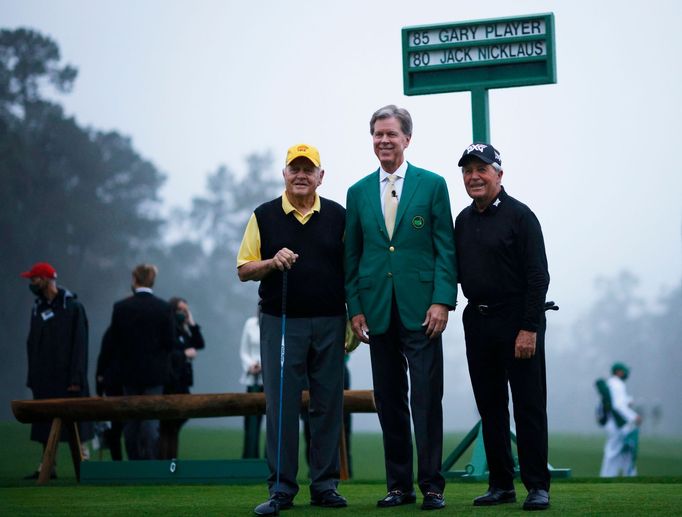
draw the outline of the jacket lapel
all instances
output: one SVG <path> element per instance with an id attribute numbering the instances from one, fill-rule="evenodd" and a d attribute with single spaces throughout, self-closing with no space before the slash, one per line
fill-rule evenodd
<path id="1" fill-rule="evenodd" d="M 419 183 L 421 179 L 421 171 L 413 167 L 408 163 L 408 165 L 401 194 L 401 198 L 399 201 L 394 231 L 394 237 L 398 229 L 402 218 L 415 192 L 417 191 Z"/>
<path id="2" fill-rule="evenodd" d="M 383 215 L 382 208 L 380 202 L 379 168 L 367 178 L 368 183 L 367 188 L 363 189 L 365 194 L 365 201 L 375 215 L 379 227 L 386 231 L 385 221 Z"/>

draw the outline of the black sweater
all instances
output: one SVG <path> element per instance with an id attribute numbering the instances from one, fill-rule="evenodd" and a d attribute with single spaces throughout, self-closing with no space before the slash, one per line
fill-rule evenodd
<path id="1" fill-rule="evenodd" d="M 345 315 L 345 306 L 343 263 L 343 237 L 345 225 L 345 209 L 339 204 L 321 197 L 320 212 L 315 212 L 305 224 L 301 224 L 292 212 L 285 214 L 282 208 L 282 198 L 280 197 L 258 207 L 255 211 L 261 242 L 261 256 L 264 260 L 273 257 L 283 246 L 298 254 L 299 258 L 288 273 L 286 308 L 286 317 L 315 317 Z M 276 316 L 282 315 L 282 272 L 274 271 L 261 280 L 259 291 L 262 312 Z"/>

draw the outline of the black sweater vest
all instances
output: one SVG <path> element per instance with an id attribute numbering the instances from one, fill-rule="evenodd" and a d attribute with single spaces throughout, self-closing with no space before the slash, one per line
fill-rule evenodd
<path id="1" fill-rule="evenodd" d="M 339 204 L 321 197 L 320 211 L 313 214 L 306 224 L 301 224 L 292 212 L 286 215 L 282 208 L 282 197 L 258 206 L 255 211 L 261 242 L 261 258 L 270 259 L 281 249 L 285 247 L 298 254 L 299 258 L 288 272 L 286 311 L 287 317 L 314 317 L 346 315 L 345 304 L 343 258 L 343 237 L 345 229 L 345 209 Z M 275 270 L 262 279 L 259 288 L 261 311 L 266 314 L 278 316 L 282 315 L 282 273 Z"/>

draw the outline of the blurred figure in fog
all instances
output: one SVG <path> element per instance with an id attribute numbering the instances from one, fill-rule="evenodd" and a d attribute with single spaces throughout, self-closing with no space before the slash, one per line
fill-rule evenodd
<path id="1" fill-rule="evenodd" d="M 245 322 L 241 338 L 240 349 L 240 355 L 243 372 L 239 382 L 246 386 L 247 393 L 256 393 L 263 392 L 262 370 L 260 356 L 260 341 L 259 318 L 260 310 L 257 316 L 249 317 Z M 259 458 L 260 431 L 262 419 L 262 415 L 248 415 L 244 417 L 244 435 L 243 458 Z"/>
<path id="2" fill-rule="evenodd" d="M 111 331 L 108 327 L 102 338 L 100 353 L 97 360 L 96 381 L 96 392 L 98 396 L 123 396 L 123 388 L 121 379 L 120 364 L 111 337 Z M 110 450 L 112 460 L 117 461 L 122 461 L 122 454 L 121 439 L 123 431 L 123 422 L 119 421 L 112 421 L 110 427 L 104 431 L 102 438 L 103 442 L 101 446 Z"/>
<path id="3" fill-rule="evenodd" d="M 600 475 L 602 477 L 637 476 L 636 460 L 638 445 L 638 427 L 643 419 L 632 407 L 633 398 L 627 393 L 625 383 L 630 371 L 629 367 L 623 363 L 617 361 L 611 368 L 611 375 L 606 382 L 611 397 L 611 407 L 605 427 L 607 434 L 607 439 L 604 449 L 604 455 Z"/>
<path id="4" fill-rule="evenodd" d="M 27 339 L 28 367 L 27 385 L 32 391 L 34 399 L 77 397 L 89 397 L 87 374 L 88 340 L 88 321 L 84 307 L 77 299 L 76 294 L 56 284 L 57 272 L 50 264 L 43 262 L 34 265 L 29 271 L 23 272 L 20 276 L 30 280 L 29 289 L 36 296 L 31 313 L 29 334 Z M 44 452 L 49 436 L 51 423 L 47 421 L 32 424 L 30 440 L 42 443 Z M 79 434 L 81 441 L 91 440 L 92 436 L 92 424 L 82 422 L 79 426 Z M 59 441 L 68 441 L 68 430 L 64 427 Z M 25 479 L 37 479 L 41 469 L 40 465 L 37 470 Z M 53 469 L 49 477 L 56 478 L 56 473 Z"/>
<path id="5" fill-rule="evenodd" d="M 186 300 L 178 297 L 174 297 L 169 300 L 175 319 L 175 345 L 170 355 L 170 364 L 171 368 L 169 380 L 164 387 L 163 394 L 189 394 L 189 389 L 193 384 L 193 369 L 192 362 L 197 354 L 197 350 L 205 348 L 205 343 L 198 324 L 194 320 Z M 186 419 L 179 419 L 175 420 L 161 420 L 160 425 L 160 459 L 173 459 L 178 457 L 178 442 L 179 432 Z"/>
<path id="6" fill-rule="evenodd" d="M 120 365 L 124 396 L 145 395 L 162 395 L 164 386 L 168 381 L 168 370 L 169 356 L 175 346 L 175 318 L 170 304 L 154 295 L 152 290 L 158 271 L 155 265 L 149 264 L 139 264 L 132 272 L 132 296 L 118 302 L 114 305 L 110 327 L 112 343 Z M 135 420 L 124 423 L 124 436 L 127 455 L 129 460 L 159 459 L 159 420 Z"/>

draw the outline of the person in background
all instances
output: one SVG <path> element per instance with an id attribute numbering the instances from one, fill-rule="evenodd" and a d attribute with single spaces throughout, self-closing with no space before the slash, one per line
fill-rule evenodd
<path id="1" fill-rule="evenodd" d="M 169 301 L 175 320 L 175 345 L 170 354 L 170 374 L 168 382 L 164 386 L 163 394 L 189 394 L 194 379 L 193 370 L 193 361 L 197 355 L 197 351 L 205 348 L 205 343 L 199 326 L 195 321 L 186 300 L 179 297 L 173 297 Z M 160 452 L 160 459 L 174 459 L 178 457 L 179 432 L 186 419 L 160 420 L 160 438 L 159 442 Z"/>
<path id="2" fill-rule="evenodd" d="M 108 327 L 102 338 L 100 353 L 97 360 L 96 381 L 96 392 L 98 396 L 123 396 L 123 388 L 121 379 L 120 364 L 111 337 L 111 331 Z M 121 439 L 123 431 L 123 422 L 119 421 L 112 421 L 110 427 L 104 431 L 102 438 L 103 440 L 103 448 L 109 448 L 111 456 L 113 461 L 122 461 L 122 454 Z"/>
<path id="3" fill-rule="evenodd" d="M 630 368 L 622 362 L 617 362 L 612 365 L 611 371 L 612 375 L 607 379 L 606 384 L 610 393 L 611 407 L 605 426 L 607 437 L 600 474 L 601 477 L 611 477 L 622 476 L 631 477 L 637 475 L 636 460 L 638 445 L 638 428 L 642 421 L 642 417 L 632 408 L 633 398 L 627 393 L 625 382 L 629 378 Z"/>
<path id="4" fill-rule="evenodd" d="M 258 393 L 263 392 L 262 370 L 260 356 L 260 340 L 259 315 L 247 319 L 243 328 L 240 344 L 240 356 L 243 372 L 239 382 L 246 387 L 247 393 Z M 242 458 L 246 459 L 260 457 L 259 449 L 262 415 L 248 415 L 244 417 L 244 441 Z"/>
<path id="5" fill-rule="evenodd" d="M 90 396 L 87 377 L 88 353 L 88 321 L 84 307 L 77 299 L 76 294 L 63 287 L 57 285 L 57 272 L 53 266 L 45 262 L 40 262 L 19 276 L 30 280 L 29 288 L 35 299 L 31 312 L 29 333 L 27 340 L 28 369 L 27 386 L 31 389 L 34 400 L 52 398 L 81 397 Z M 44 452 L 50 432 L 50 422 L 32 423 L 30 439 L 42 444 Z M 93 435 L 92 423 L 79 423 L 79 436 L 82 443 L 91 439 Z M 36 471 L 26 477 L 26 479 L 38 479 L 42 463 Z M 64 427 L 59 441 L 67 441 L 69 431 Z M 56 478 L 56 470 L 49 474 L 52 479 Z"/>
<path id="6" fill-rule="evenodd" d="M 175 316 L 170 304 L 153 294 L 153 288 L 158 270 L 153 264 L 139 264 L 132 272 L 132 287 L 133 295 L 114 304 L 110 328 L 113 345 L 119 362 L 124 396 L 141 395 L 161 395 L 169 374 L 169 357 L 176 345 L 175 328 Z M 159 459 L 159 420 L 135 420 L 126 422 L 124 428 L 124 436 L 127 455 L 129 460 Z"/>

